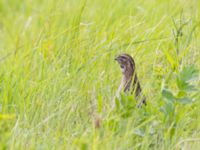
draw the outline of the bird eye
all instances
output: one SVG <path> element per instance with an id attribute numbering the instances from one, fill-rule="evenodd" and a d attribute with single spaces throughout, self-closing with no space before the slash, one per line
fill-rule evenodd
<path id="1" fill-rule="evenodd" d="M 120 66 L 123 70 L 125 67 L 124 65 L 120 65 Z"/>

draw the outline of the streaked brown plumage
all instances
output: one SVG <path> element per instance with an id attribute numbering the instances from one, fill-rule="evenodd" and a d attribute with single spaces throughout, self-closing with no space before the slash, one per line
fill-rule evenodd
<path id="1" fill-rule="evenodd" d="M 122 90 L 126 93 L 128 92 L 133 93 L 134 93 L 137 100 L 140 95 L 142 96 L 141 92 L 142 92 L 141 86 L 136 73 L 135 68 L 135 63 L 132 57 L 128 54 L 122 54 L 118 56 L 115 59 L 119 64 L 121 68 L 122 74 L 123 74 L 122 77 L 121 83 L 118 89 L 117 95 L 119 96 L 119 95 Z M 146 106 L 146 99 L 143 95 L 141 103 L 140 102 L 138 106 L 140 107 L 143 102 Z"/>

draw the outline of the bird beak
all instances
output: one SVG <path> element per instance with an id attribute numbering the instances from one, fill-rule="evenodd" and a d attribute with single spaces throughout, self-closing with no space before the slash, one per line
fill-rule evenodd
<path id="1" fill-rule="evenodd" d="M 116 56 L 118 57 L 115 57 L 115 59 L 118 63 L 122 63 L 123 61 L 123 60 L 120 56 Z"/>
<path id="2" fill-rule="evenodd" d="M 115 61 L 119 61 L 120 59 L 118 55 L 116 58 L 115 56 Z"/>

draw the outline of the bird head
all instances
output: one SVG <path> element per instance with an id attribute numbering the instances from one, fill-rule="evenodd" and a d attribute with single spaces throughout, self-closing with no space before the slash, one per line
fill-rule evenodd
<path id="1" fill-rule="evenodd" d="M 114 59 L 119 63 L 122 73 L 122 74 L 132 76 L 134 72 L 135 68 L 135 63 L 132 57 L 128 54 L 121 54 Z"/>

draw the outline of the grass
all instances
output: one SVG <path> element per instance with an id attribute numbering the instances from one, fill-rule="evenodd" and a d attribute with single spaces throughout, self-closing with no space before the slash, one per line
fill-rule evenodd
<path id="1" fill-rule="evenodd" d="M 26 1 L 0 0 L 0 134 L 0 149 L 7 149 L 121 149 L 198 149 L 200 142 L 200 93 L 200 86 L 198 70 L 200 69 L 200 2 L 196 0 L 189 1 L 185 0 L 158 0 L 141 1 L 131 0 L 70 0 L 66 1 L 42 0 Z M 136 108 L 131 96 L 123 96 L 124 103 L 120 104 L 114 111 L 110 108 L 121 78 L 120 68 L 113 58 L 123 52 L 131 54 L 135 60 L 138 74 L 144 92 L 148 99 L 147 106 L 140 109 Z M 134 109 L 129 107 L 133 105 Z"/>

